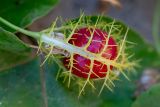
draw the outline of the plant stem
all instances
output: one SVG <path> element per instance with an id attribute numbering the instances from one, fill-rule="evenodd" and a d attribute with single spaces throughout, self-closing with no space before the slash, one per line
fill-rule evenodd
<path id="1" fill-rule="evenodd" d="M 157 50 L 159 53 L 160 55 L 160 38 L 159 35 L 160 37 L 159 31 L 160 33 L 159 29 L 160 31 L 160 11 L 159 13 L 160 7 L 160 0 L 157 0 L 157 2 L 154 14 L 153 21 L 152 31 L 153 37 L 155 44 L 155 46 Z"/>
<path id="2" fill-rule="evenodd" d="M 0 22 L 1 22 L 11 28 L 22 33 L 23 33 L 36 39 L 39 39 L 41 34 L 38 32 L 36 32 L 28 31 L 17 26 L 16 26 L 2 18 L 1 16 L 0 18 Z"/>
<path id="3" fill-rule="evenodd" d="M 68 43 L 66 43 L 62 40 L 57 39 L 52 37 L 50 37 L 43 33 L 35 32 L 28 31 L 21 28 L 12 24 L 1 17 L 0 18 L 0 22 L 1 22 L 8 26 L 8 27 L 12 27 L 11 28 L 16 30 L 27 35 L 32 37 L 38 40 L 38 39 L 47 44 L 56 46 L 61 48 L 62 49 L 66 50 L 71 53 L 77 53 L 83 56 L 89 57 L 93 57 L 95 56 L 89 53 L 91 52 L 87 52 L 78 47 L 75 46 Z"/>

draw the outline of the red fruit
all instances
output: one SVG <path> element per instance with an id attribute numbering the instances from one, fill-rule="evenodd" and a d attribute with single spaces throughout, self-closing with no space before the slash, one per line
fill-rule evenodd
<path id="1" fill-rule="evenodd" d="M 90 28 L 82 28 L 77 30 L 76 30 L 72 37 L 69 41 L 70 44 L 74 44 L 74 45 L 79 47 L 83 47 L 89 42 L 89 38 L 93 35 L 93 37 L 90 44 L 87 48 L 87 50 L 93 53 L 100 53 L 103 49 L 105 45 L 106 42 L 108 41 L 108 45 L 111 45 L 106 47 L 104 54 L 103 52 L 102 57 L 103 57 L 107 59 L 114 60 L 117 55 L 117 48 L 115 40 L 111 37 L 107 40 L 106 41 L 107 35 L 107 33 L 99 29 L 94 29 L 94 30 Z M 90 78 L 96 78 L 100 77 L 101 78 L 106 76 L 106 72 L 108 71 L 107 66 L 102 64 L 102 63 L 95 60 L 93 68 L 92 68 L 89 67 L 91 62 L 90 59 L 88 59 L 84 57 L 77 54 L 76 54 L 73 56 L 74 58 L 73 64 L 74 63 L 72 70 L 72 73 L 79 77 L 86 78 L 88 78 L 89 75 L 88 74 L 90 70 L 91 69 L 95 73 L 91 73 Z M 65 58 L 63 61 L 64 64 L 67 69 L 71 68 L 69 66 L 68 68 L 69 60 L 70 58 Z M 114 67 L 110 66 L 110 70 L 111 69 Z"/>

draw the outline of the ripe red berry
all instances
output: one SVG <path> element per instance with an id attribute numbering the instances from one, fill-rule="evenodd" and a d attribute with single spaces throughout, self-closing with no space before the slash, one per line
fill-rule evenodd
<path id="1" fill-rule="evenodd" d="M 117 55 L 117 50 L 116 41 L 111 37 L 110 36 L 109 40 L 106 39 L 108 35 L 107 34 L 107 33 L 99 29 L 87 28 L 82 28 L 77 30 L 76 30 L 72 36 L 72 37 L 69 41 L 69 43 L 79 47 L 85 47 L 88 42 L 92 34 L 93 36 L 93 37 L 88 47 L 86 48 L 87 50 L 88 51 L 92 53 L 100 53 L 103 49 L 108 40 L 108 45 L 107 47 L 101 56 L 107 59 L 114 60 Z M 72 57 L 74 58 L 72 72 L 75 75 L 79 77 L 86 78 L 88 78 L 89 75 L 87 74 L 89 73 L 91 68 L 89 67 L 91 62 L 90 59 L 88 59 L 84 57 L 77 54 L 76 54 Z M 107 66 L 103 64 L 102 63 L 95 60 L 94 63 L 92 70 L 95 73 L 91 73 L 90 78 L 96 78 L 100 77 L 101 78 L 106 76 L 106 72 L 108 71 Z M 71 67 L 68 67 L 69 61 L 70 58 L 64 58 L 63 62 L 66 68 L 68 69 Z M 110 69 L 113 69 L 112 65 L 111 67 L 110 65 Z"/>

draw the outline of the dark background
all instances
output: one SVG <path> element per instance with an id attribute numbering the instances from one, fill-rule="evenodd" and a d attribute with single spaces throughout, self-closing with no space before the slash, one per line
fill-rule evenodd
<path id="1" fill-rule="evenodd" d="M 138 32 L 150 42 L 152 43 L 153 42 L 152 33 L 152 23 L 154 11 L 155 3 L 156 5 L 156 0 L 119 0 L 122 5 L 122 8 L 117 8 L 112 5 L 107 6 L 106 11 L 104 8 L 105 14 L 106 15 L 118 19 L 122 21 L 132 28 L 136 30 Z M 30 25 L 30 29 L 37 31 L 41 30 L 49 26 L 52 21 L 54 21 L 57 16 L 61 16 L 62 18 L 66 20 L 72 18 L 78 17 L 80 14 L 80 10 L 83 10 L 86 16 L 87 15 L 95 15 L 100 14 L 99 8 L 102 7 L 98 4 L 100 4 L 99 0 L 60 0 L 59 4 L 46 16 L 38 20 L 31 26 Z"/>

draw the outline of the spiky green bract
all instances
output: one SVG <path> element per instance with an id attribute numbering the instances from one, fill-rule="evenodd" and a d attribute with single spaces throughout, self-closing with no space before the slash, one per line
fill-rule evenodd
<path id="1" fill-rule="evenodd" d="M 107 87 L 110 91 L 114 91 L 111 88 L 115 86 L 114 84 L 114 80 L 118 80 L 119 74 L 120 74 L 124 75 L 129 81 L 129 79 L 126 73 L 128 71 L 134 71 L 134 67 L 138 65 L 136 61 L 132 61 L 131 58 L 134 54 L 135 53 L 128 53 L 129 50 L 134 44 L 136 44 L 126 40 L 129 29 L 117 21 L 103 16 L 85 16 L 81 15 L 79 18 L 69 21 L 64 25 L 60 27 L 52 27 L 46 30 L 44 30 L 45 33 L 52 32 L 60 32 L 64 35 L 64 39 L 63 40 L 65 44 L 69 46 L 69 39 L 75 39 L 71 37 L 77 29 L 84 28 L 84 27 L 89 28 L 97 28 L 108 33 L 108 37 L 106 37 L 106 42 L 105 47 L 109 46 L 108 45 L 108 39 L 112 34 L 112 37 L 116 40 L 118 49 L 118 53 L 117 57 L 113 60 L 110 60 L 103 57 L 101 55 L 105 50 L 98 54 L 94 53 L 88 52 L 85 47 L 77 47 L 77 51 L 73 51 L 74 47 L 67 50 L 69 53 L 70 62 L 68 65 L 70 69 L 69 70 L 62 66 L 62 62 L 60 61 L 64 56 L 59 57 L 55 57 L 55 55 L 50 53 L 53 51 L 54 47 L 50 47 L 50 51 L 47 57 L 48 59 L 48 56 L 54 57 L 54 59 L 59 66 L 60 67 L 57 75 L 57 79 L 60 78 L 64 78 L 63 82 L 67 84 L 68 88 L 71 85 L 75 85 L 76 83 L 79 87 L 79 98 L 83 92 L 84 94 L 85 86 L 90 85 L 94 91 L 95 90 L 97 89 L 95 85 L 97 82 L 102 84 L 99 92 L 99 96 L 105 87 Z M 90 67 L 89 65 L 90 71 L 88 74 L 89 75 L 87 79 L 80 78 L 72 74 L 72 69 L 75 68 L 74 65 L 74 57 L 72 57 L 76 54 L 78 54 L 90 60 L 91 62 Z M 95 60 L 98 61 L 107 66 L 108 70 L 106 73 L 106 77 L 102 78 L 92 79 L 90 79 L 90 74 L 95 72 L 92 71 L 92 70 L 94 63 Z M 111 64 L 112 65 L 114 69 L 112 71 L 110 68 Z M 89 41 L 86 46 L 90 44 L 92 42 L 90 41 Z M 42 48 L 45 50 L 47 49 Z"/>
<path id="2" fill-rule="evenodd" d="M 95 84 L 98 83 L 96 82 L 101 83 L 101 87 L 99 92 L 99 96 L 105 87 L 107 87 L 111 92 L 113 87 L 115 86 L 113 81 L 115 80 L 119 80 L 119 74 L 122 74 L 129 80 L 128 76 L 126 75 L 127 71 L 133 71 L 135 66 L 138 66 L 137 61 L 132 61 L 131 58 L 134 54 L 135 53 L 129 53 L 129 50 L 132 49 L 131 46 L 136 43 L 133 43 L 126 40 L 129 30 L 130 29 L 121 24 L 121 23 L 106 17 L 102 16 L 83 16 L 83 13 L 79 18 L 70 21 L 60 27 L 57 27 L 56 24 L 57 20 L 53 23 L 51 27 L 41 32 L 33 32 L 25 30 L 16 26 L 12 24 L 0 17 L 0 21 L 5 24 L 12 28 L 21 32 L 36 39 L 38 39 L 37 40 L 39 44 L 38 52 L 43 51 L 41 52 L 47 53 L 46 58 L 42 64 L 42 65 L 49 59 L 53 59 L 59 66 L 59 68 L 57 78 L 63 77 L 65 83 L 67 83 L 67 86 L 73 85 L 77 84 L 79 87 L 79 95 L 80 97 L 82 93 L 84 93 L 85 88 L 87 85 L 91 86 L 95 91 L 97 88 Z M 87 48 L 90 44 L 92 40 L 91 39 L 93 35 L 91 35 L 86 46 L 82 47 L 78 47 L 73 44 L 70 44 L 69 41 L 71 39 L 75 39 L 71 37 L 75 32 L 78 29 L 86 27 L 85 28 L 99 29 L 103 31 L 108 33 L 107 37 L 105 37 L 106 41 L 104 45 L 104 49 L 99 53 L 94 53 L 87 51 Z M 88 78 L 86 79 L 79 78 L 72 74 L 72 69 L 79 69 L 74 66 L 74 62 L 76 62 L 73 56 L 75 56 L 73 55 L 77 54 L 81 56 L 90 60 L 91 62 L 89 66 L 88 66 L 90 70 L 88 74 Z M 118 49 L 118 53 L 116 58 L 112 60 L 102 57 L 102 53 L 105 53 L 105 48 L 110 45 L 108 45 L 108 39 L 111 35 L 113 37 L 116 42 Z M 97 61 L 104 65 L 108 67 L 106 74 L 106 76 L 102 78 L 100 77 L 96 79 L 91 79 L 90 76 L 93 73 L 94 61 Z M 61 60 L 65 57 L 69 57 L 69 69 L 66 69 L 63 65 Z M 113 66 L 114 69 L 110 69 L 110 66 Z M 102 41 L 97 41 L 100 42 Z"/>

